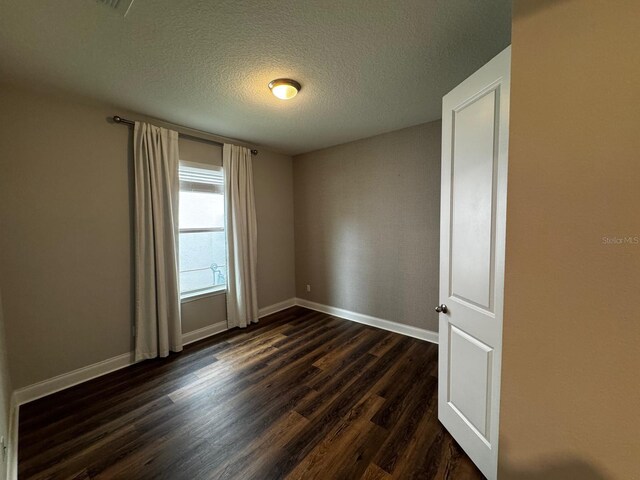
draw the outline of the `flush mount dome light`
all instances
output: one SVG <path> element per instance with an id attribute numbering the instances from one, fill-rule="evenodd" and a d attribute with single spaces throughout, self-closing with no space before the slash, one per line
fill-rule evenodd
<path id="1" fill-rule="evenodd" d="M 269 87 L 272 92 L 276 97 L 280 99 L 287 100 L 295 97 L 300 90 L 301 86 L 299 82 L 289 79 L 282 78 L 274 80 L 269 83 Z"/>

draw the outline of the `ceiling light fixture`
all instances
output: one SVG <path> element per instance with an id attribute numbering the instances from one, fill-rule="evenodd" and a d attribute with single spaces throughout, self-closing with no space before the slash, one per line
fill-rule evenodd
<path id="1" fill-rule="evenodd" d="M 296 96 L 301 89 L 300 83 L 290 79 L 283 78 L 274 80 L 269 83 L 269 88 L 273 94 L 278 98 L 283 100 L 287 100 L 292 98 Z"/>

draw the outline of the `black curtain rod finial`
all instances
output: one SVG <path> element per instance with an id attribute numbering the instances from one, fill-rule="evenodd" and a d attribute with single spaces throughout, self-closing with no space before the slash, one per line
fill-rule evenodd
<path id="1" fill-rule="evenodd" d="M 115 123 L 131 125 L 135 125 L 135 122 L 128 120 L 116 115 L 117 116 L 113 116 L 112 119 Z"/>

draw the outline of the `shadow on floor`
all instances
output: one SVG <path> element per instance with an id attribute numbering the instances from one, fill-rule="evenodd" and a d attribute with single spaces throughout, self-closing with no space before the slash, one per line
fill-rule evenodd
<path id="1" fill-rule="evenodd" d="M 584 461 L 576 459 L 569 459 L 565 460 L 558 460 L 530 467 L 518 467 L 506 466 L 501 468 L 499 472 L 499 478 L 502 480 L 608 480 L 609 478 L 592 465 Z"/>

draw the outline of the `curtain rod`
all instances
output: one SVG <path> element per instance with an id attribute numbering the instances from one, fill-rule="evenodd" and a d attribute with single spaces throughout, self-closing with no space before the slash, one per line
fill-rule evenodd
<path id="1" fill-rule="evenodd" d="M 116 115 L 111 118 L 116 123 L 124 124 L 134 126 L 136 122 L 121 117 Z M 195 135 L 190 134 L 178 133 L 181 135 L 186 136 L 190 136 L 196 138 L 200 138 L 209 142 L 222 146 L 224 145 L 223 143 L 218 141 L 212 140 L 208 138 L 202 138 Z M 258 149 L 250 149 L 251 153 L 254 155 L 258 155 Z"/>

